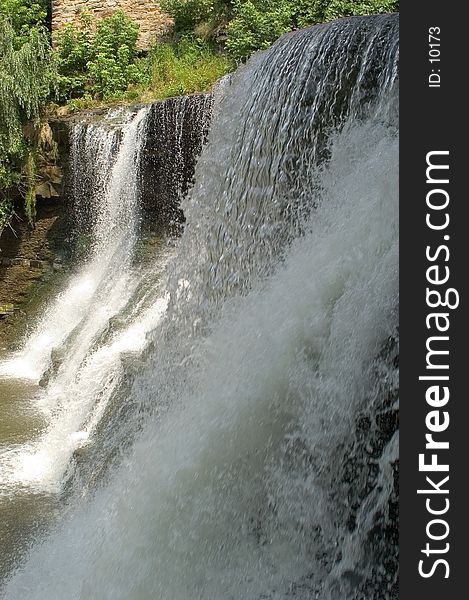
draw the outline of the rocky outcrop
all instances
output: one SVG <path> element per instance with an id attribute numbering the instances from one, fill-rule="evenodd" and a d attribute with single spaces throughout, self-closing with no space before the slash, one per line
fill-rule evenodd
<path id="1" fill-rule="evenodd" d="M 184 219 L 180 204 L 181 200 L 186 194 L 193 181 L 195 166 L 209 131 L 212 103 L 212 96 L 208 94 L 197 94 L 195 95 L 178 97 L 155 103 L 152 107 L 147 138 L 141 157 L 141 203 L 145 224 L 151 224 L 152 228 L 177 230 Z"/>
<path id="2" fill-rule="evenodd" d="M 21 339 L 27 319 L 26 315 L 35 314 L 43 297 L 46 297 L 51 285 L 62 277 L 62 273 L 67 263 L 70 250 L 69 237 L 69 206 L 65 199 L 52 197 L 48 199 L 38 198 L 36 206 L 36 221 L 34 229 L 30 227 L 25 216 L 18 206 L 10 226 L 5 229 L 0 237 L 0 351 L 6 347 L 13 348 L 13 344 Z"/>
<path id="3" fill-rule="evenodd" d="M 208 136 L 212 106 L 212 94 L 195 94 L 188 96 L 175 97 L 152 104 L 143 148 L 140 154 L 140 203 L 142 214 L 142 228 L 177 233 L 184 220 L 184 216 L 180 207 L 181 200 L 186 194 L 192 183 L 197 159 Z M 96 122 L 103 118 L 108 109 L 98 109 L 51 122 L 54 137 L 58 145 L 59 165 L 64 173 L 64 180 L 59 190 L 61 196 L 71 195 L 70 170 L 69 160 L 70 150 L 69 135 L 74 124 L 78 121 Z M 85 208 L 82 204 L 82 222 Z M 137 110 L 141 105 L 136 105 L 133 109 Z"/>
<path id="4" fill-rule="evenodd" d="M 17 207 L 11 227 L 4 230 L 0 238 L 0 316 L 2 323 L 0 334 L 0 348 L 6 339 L 6 320 L 11 328 L 19 318 L 17 313 L 25 310 L 40 289 L 59 272 L 70 267 L 79 256 L 83 237 L 83 225 L 86 221 L 86 198 L 92 196 L 85 193 L 80 206 L 80 228 L 76 223 L 70 165 L 70 135 L 75 122 L 102 120 L 107 109 L 100 109 L 53 121 L 43 127 L 54 153 L 40 165 L 37 190 L 36 219 L 34 228 L 29 226 L 26 216 L 21 213 L 21 205 Z M 141 225 L 145 238 L 154 234 L 178 234 L 185 218 L 179 205 L 193 182 L 196 161 L 208 136 L 213 98 L 210 94 L 197 94 L 157 102 L 152 105 L 144 143 L 140 156 L 140 189 Z M 138 111 L 139 105 L 131 108 Z"/>

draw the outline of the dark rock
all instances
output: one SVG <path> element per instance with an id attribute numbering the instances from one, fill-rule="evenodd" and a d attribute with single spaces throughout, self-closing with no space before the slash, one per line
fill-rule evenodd
<path id="1" fill-rule="evenodd" d="M 152 107 L 145 145 L 142 152 L 141 173 L 142 206 L 144 225 L 150 225 L 152 229 L 175 229 L 185 220 L 179 204 L 192 184 L 196 162 L 208 135 L 212 104 L 211 94 L 199 94 L 190 96 L 178 97 L 155 103 Z"/>

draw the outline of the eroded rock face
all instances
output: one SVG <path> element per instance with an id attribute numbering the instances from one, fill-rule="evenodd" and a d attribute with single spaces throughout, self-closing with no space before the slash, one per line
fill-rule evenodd
<path id="1" fill-rule="evenodd" d="M 182 199 L 192 185 L 196 163 L 209 132 L 213 100 L 211 94 L 195 94 L 188 96 L 176 97 L 154 103 L 151 108 L 144 144 L 140 153 L 139 178 L 139 201 L 141 212 L 141 224 L 143 229 L 163 232 L 178 233 L 184 218 L 180 205 Z M 60 194 L 70 199 L 73 194 L 71 176 L 72 166 L 70 162 L 70 140 L 74 126 L 78 124 L 96 124 L 109 117 L 110 110 L 119 113 L 119 108 L 93 110 L 62 119 L 58 119 L 51 123 L 58 149 L 58 164 L 65 174 Z M 84 176 L 81 181 L 81 187 L 86 191 L 81 195 L 91 197 L 92 191 L 86 192 L 87 185 L 91 185 Z M 82 201 L 80 209 L 82 225 L 86 218 L 86 206 Z M 123 110 L 138 110 L 139 104 Z"/>
<path id="2" fill-rule="evenodd" d="M 56 32 L 66 25 L 72 23 L 78 24 L 81 11 L 85 11 L 99 18 L 108 17 L 117 10 L 122 10 L 139 25 L 140 33 L 137 45 L 139 49 L 147 50 L 155 43 L 156 39 L 166 31 L 171 22 L 171 18 L 164 14 L 159 6 L 159 2 L 154 0 L 52 0 L 52 31 Z"/>
<path id="3" fill-rule="evenodd" d="M 141 155 L 141 206 L 144 220 L 154 228 L 177 230 L 184 219 L 180 205 L 181 199 L 185 196 L 193 181 L 195 166 L 208 135 L 212 105 L 212 94 L 197 94 L 195 95 L 178 97 L 155 103 L 152 107 L 146 142 Z"/>

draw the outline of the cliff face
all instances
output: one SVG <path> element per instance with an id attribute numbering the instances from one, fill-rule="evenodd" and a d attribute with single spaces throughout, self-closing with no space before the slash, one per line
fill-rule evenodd
<path id="1" fill-rule="evenodd" d="M 122 10 L 140 26 L 140 34 L 137 44 L 139 48 L 145 50 L 150 48 L 161 34 L 165 32 L 171 22 L 170 18 L 161 11 L 158 0 L 52 0 L 52 28 L 53 32 L 60 30 L 64 25 L 72 23 L 78 24 L 81 11 L 87 11 L 99 19 L 110 15 L 117 10 Z"/>
<path id="2" fill-rule="evenodd" d="M 196 95 L 173 98 L 153 104 L 151 113 L 146 142 L 141 155 L 141 204 L 144 222 L 159 230 L 177 231 L 184 218 L 180 205 L 181 198 L 185 196 L 193 181 L 195 167 L 198 157 L 207 138 L 210 124 L 212 101 L 212 94 L 196 94 Z"/>
<path id="3" fill-rule="evenodd" d="M 192 184 L 197 159 L 207 138 L 211 119 L 212 94 L 193 94 L 195 95 L 177 97 L 157 102 L 152 105 L 144 144 L 140 153 L 140 174 L 139 197 L 142 219 L 143 229 L 162 232 L 177 233 L 184 218 L 180 206 L 180 202 Z M 97 109 L 51 123 L 58 149 L 59 165 L 65 175 L 59 193 L 66 198 L 71 195 L 71 166 L 69 162 L 70 150 L 69 146 L 70 134 L 76 122 L 95 123 L 104 117 L 104 109 Z M 81 220 L 83 225 L 83 214 Z"/>
<path id="4" fill-rule="evenodd" d="M 69 250 L 68 205 L 61 198 L 38 199 L 35 229 L 31 229 L 20 211 L 14 216 L 11 228 L 6 228 L 0 237 L 0 352 L 6 348 L 14 349 L 14 343 L 21 341 L 28 315 L 35 315 L 42 302 L 61 279 L 64 274 Z"/>
<path id="5" fill-rule="evenodd" d="M 17 325 L 21 327 L 23 311 L 28 311 L 29 305 L 36 303 L 36 296 L 43 290 L 47 293 L 49 283 L 71 268 L 80 254 L 83 230 L 86 225 L 86 197 L 91 197 L 91 190 L 84 194 L 85 200 L 80 217 L 81 229 L 77 226 L 71 182 L 70 136 L 76 122 L 95 122 L 104 118 L 104 109 L 99 109 L 64 119 L 53 121 L 48 126 L 55 150 L 53 161 L 42 168 L 38 187 L 36 223 L 34 229 L 29 228 L 25 217 L 18 208 L 11 228 L 7 228 L 0 237 L 0 349 L 6 342 L 9 328 L 14 332 Z M 178 234 L 185 218 L 179 204 L 193 181 L 195 166 L 209 131 L 212 102 L 211 94 L 198 94 L 157 102 L 152 105 L 146 135 L 140 156 L 139 195 L 142 237 Z M 48 172 L 61 173 L 55 180 L 49 181 Z"/>

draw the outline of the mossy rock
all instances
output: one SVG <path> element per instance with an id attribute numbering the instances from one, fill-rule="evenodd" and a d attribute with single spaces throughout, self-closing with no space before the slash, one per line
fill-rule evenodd
<path id="1" fill-rule="evenodd" d="M 0 304 L 0 318 L 10 315 L 14 313 L 14 305 L 12 304 Z"/>

